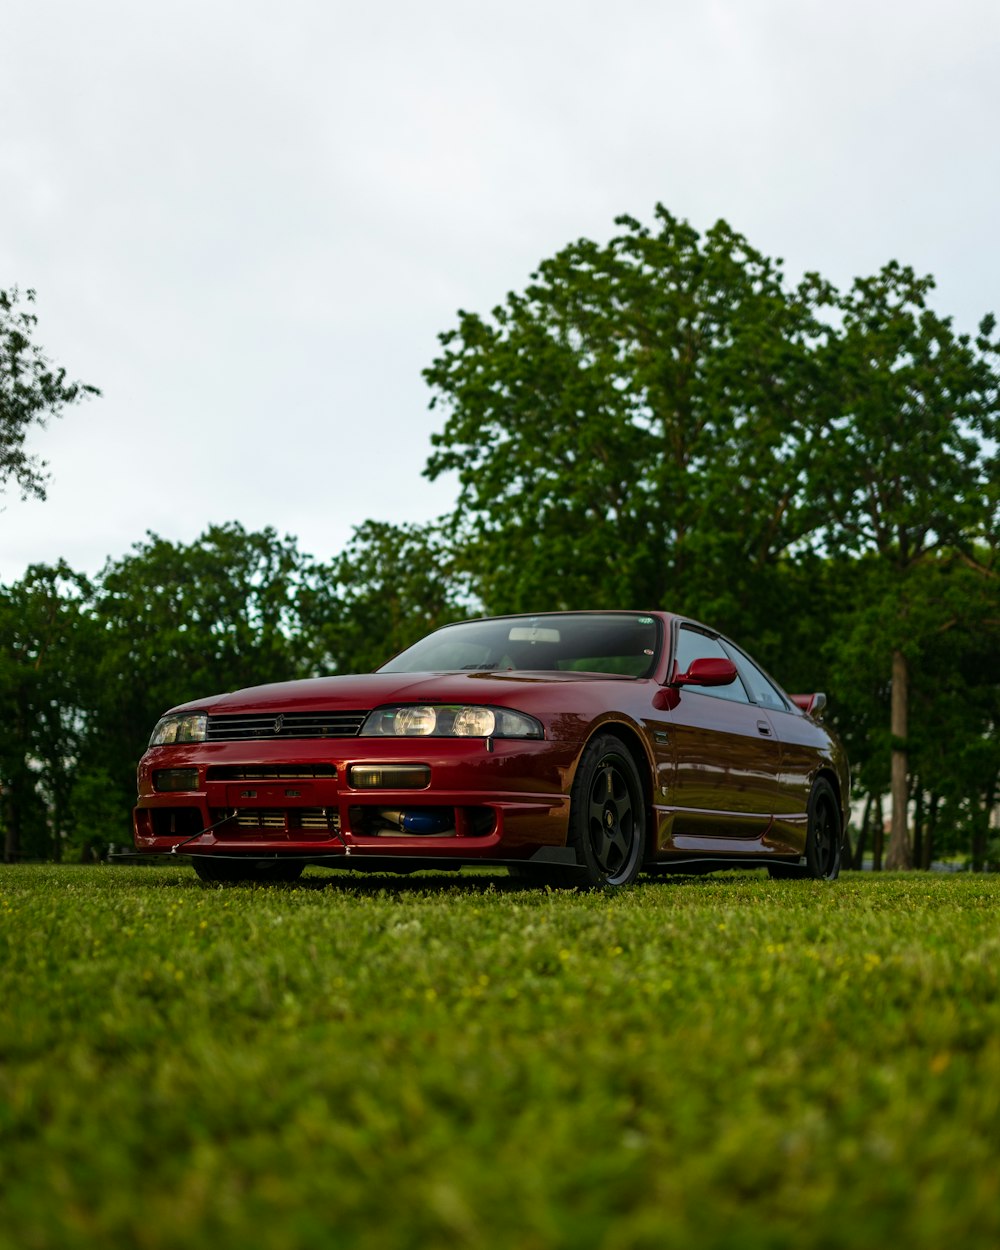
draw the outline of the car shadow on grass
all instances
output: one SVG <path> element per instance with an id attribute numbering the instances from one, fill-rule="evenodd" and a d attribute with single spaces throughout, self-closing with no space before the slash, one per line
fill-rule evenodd
<path id="1" fill-rule="evenodd" d="M 610 894 L 678 887 L 695 888 L 730 884 L 734 887 L 751 879 L 761 880 L 761 872 L 750 870 L 726 870 L 712 874 L 679 873 L 644 875 L 632 885 L 603 891 L 574 886 L 553 886 L 540 881 L 528 881 L 510 877 L 504 868 L 453 872 L 415 871 L 411 874 L 386 872 L 358 873 L 342 870 L 307 876 L 288 888 L 303 890 L 336 890 L 362 895 L 391 893 L 401 895 L 425 894 L 476 895 L 501 893 L 518 895 L 606 893 Z"/>

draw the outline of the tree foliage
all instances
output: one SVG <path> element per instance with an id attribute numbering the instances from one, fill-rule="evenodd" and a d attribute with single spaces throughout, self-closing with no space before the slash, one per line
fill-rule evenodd
<path id="1" fill-rule="evenodd" d="M 887 864 L 895 868 L 910 867 L 910 843 L 906 817 L 911 790 L 908 765 L 911 671 L 936 633 L 967 617 L 965 606 L 946 603 L 937 577 L 923 576 L 923 566 L 933 557 L 935 572 L 984 543 L 990 531 L 991 449 L 996 445 L 999 396 L 993 317 L 984 318 L 977 341 L 954 332 L 951 322 L 926 307 L 933 281 L 893 262 L 871 279 L 859 279 L 837 302 L 840 322 L 829 330 L 818 354 L 828 383 L 825 393 L 826 407 L 810 489 L 822 506 L 824 522 L 811 541 L 820 548 L 846 559 L 871 556 L 865 596 L 878 607 L 874 615 L 862 612 L 851 625 L 871 620 L 870 644 L 890 651 L 891 682 L 892 831 Z"/>
<path id="2" fill-rule="evenodd" d="M 34 426 L 44 427 L 48 418 L 59 415 L 64 407 L 90 395 L 101 394 L 95 386 L 79 382 L 67 382 L 65 369 L 52 364 L 33 340 L 38 318 L 27 307 L 35 302 L 35 292 L 30 289 L 24 292 L 23 304 L 18 288 L 0 290 L 0 493 L 12 479 L 18 486 L 23 498 L 33 496 L 45 499 L 46 465 L 36 456 L 29 455 L 25 446 L 29 431 Z"/>
<path id="3" fill-rule="evenodd" d="M 431 478 L 453 469 L 461 482 L 457 519 L 471 536 L 466 559 L 489 609 L 535 609 L 542 603 L 574 607 L 627 602 L 640 606 L 669 602 L 682 609 L 735 611 L 750 579 L 812 525 L 802 487 L 811 447 L 802 432 L 815 407 L 816 371 L 810 345 L 820 330 L 814 312 L 826 295 L 826 285 L 812 278 L 797 292 L 786 291 L 780 268 L 722 221 L 703 236 L 659 205 L 654 231 L 627 217 L 617 219 L 622 231 L 604 246 L 582 239 L 541 264 L 523 295 L 513 293 L 486 318 L 462 311 L 457 328 L 441 335 L 442 353 L 424 374 L 447 418 L 425 470 Z"/>
<path id="4" fill-rule="evenodd" d="M 97 737 L 118 769 L 119 785 L 131 784 L 131 772 L 157 718 L 171 706 L 205 695 L 311 674 L 316 657 L 309 638 L 301 628 L 299 597 L 308 562 L 291 538 L 280 538 L 272 528 L 250 533 L 237 523 L 212 526 L 193 544 L 173 544 L 151 533 L 124 558 L 108 563 L 99 578 L 93 601 L 93 616 L 102 638 L 96 664 L 100 693 L 92 714 Z"/>
<path id="5" fill-rule="evenodd" d="M 934 281 L 894 262 L 872 278 L 856 279 L 850 290 L 836 301 L 841 323 L 829 329 L 817 356 L 826 379 L 821 450 L 811 484 L 826 519 L 818 541 L 829 551 L 856 555 L 876 551 L 882 562 L 902 572 L 920 562 L 928 552 L 945 549 L 970 551 L 992 525 L 987 497 L 996 485 L 992 478 L 1000 405 L 1000 379 L 994 317 L 984 317 L 976 340 L 956 333 L 949 318 L 940 316 L 926 305 Z"/>
<path id="6" fill-rule="evenodd" d="M 64 566 L 31 569 L 23 580 L 0 594 L 0 710 L 0 777 L 5 803 L 6 858 L 31 853 L 59 857 L 64 846 L 82 848 L 99 840 L 95 812 L 118 811 L 118 822 L 105 825 L 103 843 L 128 841 L 135 765 L 159 716 L 172 705 L 215 692 L 314 673 L 320 658 L 318 642 L 303 626 L 299 603 L 311 564 L 290 538 L 279 538 L 272 528 L 252 533 L 235 523 L 211 527 L 194 544 L 174 544 L 152 534 L 121 559 L 109 562 L 93 585 Z"/>
<path id="7" fill-rule="evenodd" d="M 311 634 L 316 640 L 327 672 L 369 672 L 435 628 L 471 613 L 474 606 L 466 578 L 458 571 L 451 545 L 438 526 L 395 525 L 369 520 L 355 530 L 344 552 L 328 565 L 315 567 L 303 595 L 303 613 Z"/>
<path id="8" fill-rule="evenodd" d="M 32 565 L 20 582 L 11 587 L 0 587 L 0 813 L 4 827 L 4 860 L 16 859 L 24 850 L 48 858 L 60 859 L 62 843 L 54 831 L 68 817 L 70 778 L 88 727 L 84 714 L 92 699 L 87 609 L 92 588 L 87 580 L 63 564 L 55 566 Z"/>

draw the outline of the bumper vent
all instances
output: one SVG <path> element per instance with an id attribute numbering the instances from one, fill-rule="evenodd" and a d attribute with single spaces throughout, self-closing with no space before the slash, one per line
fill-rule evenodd
<path id="1" fill-rule="evenodd" d="M 337 768 L 333 765 L 305 763 L 273 766 L 267 765 L 219 765 L 209 766 L 206 772 L 206 781 L 246 781 L 251 782 L 286 781 L 312 779 L 337 779 Z"/>
<path id="2" fill-rule="evenodd" d="M 304 834 L 310 832 L 324 835 L 340 831 L 340 819 L 338 810 L 334 808 L 301 808 L 279 809 L 250 808 L 237 810 L 235 817 L 220 826 L 217 837 L 224 837 L 238 832 L 253 831 L 263 834 L 272 833 Z M 226 815 L 225 811 L 213 812 L 213 817 L 221 822 Z"/>
<path id="3" fill-rule="evenodd" d="M 291 712 L 280 714 L 265 714 L 261 713 L 214 715 L 208 718 L 207 741 L 227 741 L 346 738 L 357 737 L 367 715 L 365 711 Z"/>

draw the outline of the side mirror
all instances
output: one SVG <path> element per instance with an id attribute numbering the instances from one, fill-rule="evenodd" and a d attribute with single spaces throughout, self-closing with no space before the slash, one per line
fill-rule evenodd
<path id="1" fill-rule="evenodd" d="M 827 705 L 827 695 L 821 692 L 810 694 L 790 696 L 793 702 L 806 713 L 814 717 L 819 718 Z"/>
<path id="2" fill-rule="evenodd" d="M 686 673 L 675 673 L 672 684 L 676 686 L 692 685 L 697 686 L 722 686 L 732 684 L 738 676 L 736 667 L 729 659 L 705 657 L 692 661 Z"/>

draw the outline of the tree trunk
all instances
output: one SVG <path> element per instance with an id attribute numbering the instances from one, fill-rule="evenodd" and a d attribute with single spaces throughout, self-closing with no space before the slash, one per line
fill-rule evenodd
<path id="1" fill-rule="evenodd" d="M 873 841 L 873 871 L 880 871 L 882 867 L 882 861 L 884 841 L 884 816 L 882 798 L 881 794 L 876 798 L 875 823 Z"/>
<path id="2" fill-rule="evenodd" d="M 886 863 L 887 870 L 903 870 L 912 868 L 912 857 L 907 828 L 908 782 L 907 738 L 908 688 L 908 669 L 906 657 L 898 650 L 893 653 L 892 667 L 891 720 L 892 752 L 891 767 L 891 819 L 890 840 Z"/>
<path id="3" fill-rule="evenodd" d="M 975 810 L 972 819 L 971 855 L 972 861 L 972 871 L 979 872 L 984 871 L 986 858 L 987 832 L 986 823 L 981 812 Z"/>
<path id="4" fill-rule="evenodd" d="M 13 787 L 9 786 L 4 798 L 3 811 L 5 828 L 3 861 L 10 864 L 18 862 L 20 855 L 20 813 L 18 804 L 15 796 L 12 792 Z"/>
<path id="5" fill-rule="evenodd" d="M 997 777 L 995 776 L 987 784 L 983 792 L 983 801 L 981 809 L 974 809 L 972 835 L 972 869 L 977 872 L 984 871 L 986 867 L 990 817 L 996 800 Z"/>
<path id="6" fill-rule="evenodd" d="M 984 805 L 984 824 L 986 832 L 987 845 L 986 849 L 988 856 L 990 846 L 991 818 L 998 801 L 998 788 L 1000 788 L 1000 773 L 994 773 L 992 782 L 988 789 Z M 986 866 L 994 872 L 997 868 L 997 863 L 991 862 Z"/>
<path id="7" fill-rule="evenodd" d="M 50 853 L 52 861 L 58 863 L 62 861 L 62 805 L 56 796 L 53 802 L 50 814 Z"/>
<path id="8" fill-rule="evenodd" d="M 940 800 L 940 796 L 932 792 L 922 843 L 920 863 L 920 867 L 925 870 L 929 870 L 933 860 L 934 844 L 938 807 Z"/>
<path id="9" fill-rule="evenodd" d="M 866 798 L 862 822 L 853 858 L 851 862 L 853 869 L 860 871 L 863 867 L 864 858 L 871 824 L 871 818 L 874 799 L 870 792 Z"/>
<path id="10" fill-rule="evenodd" d="M 918 867 L 922 864 L 923 850 L 924 818 L 924 793 L 922 784 L 919 784 L 916 789 L 914 807 L 913 846 L 913 866 Z"/>

